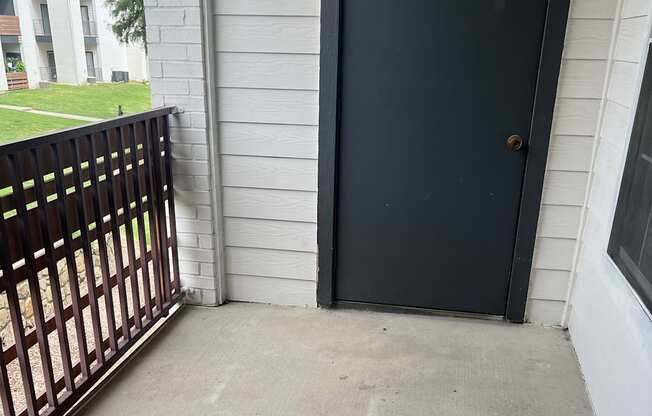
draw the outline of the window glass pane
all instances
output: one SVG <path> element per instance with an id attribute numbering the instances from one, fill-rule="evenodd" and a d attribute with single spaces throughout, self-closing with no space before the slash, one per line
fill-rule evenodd
<path id="1" fill-rule="evenodd" d="M 646 305 L 652 310 L 652 68 L 652 54 L 648 50 L 648 57 L 629 147 L 626 166 L 623 177 L 609 248 L 610 255 Z"/>
<path id="2" fill-rule="evenodd" d="M 641 132 L 641 139 L 638 145 L 639 147 L 638 152 L 640 156 L 649 161 L 652 161 L 652 119 L 646 110 L 646 114 L 644 127 Z M 642 102 L 645 98 L 647 102 L 647 109 L 652 109 L 652 95 L 647 91 L 647 97 L 639 97 Z M 632 145 L 634 142 L 632 140 Z M 641 106 L 639 103 L 639 107 Z"/>
<path id="3" fill-rule="evenodd" d="M 652 228 L 648 224 L 648 228 L 646 232 L 646 236 L 641 258 L 640 264 L 639 268 L 641 272 L 646 278 L 646 280 L 651 280 L 647 277 L 652 276 Z"/>
<path id="4" fill-rule="evenodd" d="M 634 262 L 638 263 L 645 234 L 649 208 L 652 203 L 652 193 L 646 190 L 652 186 L 652 164 L 651 164 L 639 157 L 633 172 L 631 190 L 628 197 L 625 201 L 623 216 L 622 240 L 621 245 L 628 253 L 630 257 Z"/>

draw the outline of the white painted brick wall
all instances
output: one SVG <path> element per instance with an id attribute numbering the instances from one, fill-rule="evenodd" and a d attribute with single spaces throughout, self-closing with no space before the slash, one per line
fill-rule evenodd
<path id="1" fill-rule="evenodd" d="M 214 245 L 216 228 L 213 216 L 211 186 L 209 139 L 206 122 L 208 107 L 205 97 L 205 71 L 203 61 L 202 36 L 200 0 L 145 0 L 145 8 L 153 106 L 176 105 L 184 111 L 170 118 L 171 134 L 181 280 L 189 302 L 213 306 L 218 303 L 217 257 Z"/>

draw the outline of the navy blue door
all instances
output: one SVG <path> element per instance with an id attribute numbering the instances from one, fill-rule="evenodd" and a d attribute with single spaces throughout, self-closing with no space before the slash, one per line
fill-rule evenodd
<path id="1" fill-rule="evenodd" d="M 335 289 L 336 300 L 502 315 L 505 309 L 526 153 L 507 149 L 507 138 L 515 134 L 528 141 L 547 2 L 542 0 L 344 0 L 342 9 L 341 106 L 338 165 Z"/>

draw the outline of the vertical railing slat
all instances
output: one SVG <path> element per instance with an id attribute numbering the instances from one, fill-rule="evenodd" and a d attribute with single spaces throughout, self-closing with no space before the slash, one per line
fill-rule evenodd
<path id="1" fill-rule="evenodd" d="M 114 248 L 117 281 L 121 315 L 123 339 L 127 341 L 131 339 L 125 282 L 124 276 L 122 272 L 124 267 L 122 252 L 122 246 L 118 221 L 118 214 L 114 191 L 115 180 L 110 137 L 106 130 L 102 132 L 102 137 L 105 142 L 105 151 L 104 158 L 106 178 L 106 182 L 111 221 L 111 229 Z"/>
<path id="2" fill-rule="evenodd" d="M 11 384 L 8 375 L 6 364 L 4 357 L 4 352 L 1 346 L 4 345 L 3 338 L 0 336 L 0 400 L 2 403 L 3 416 L 14 416 L 15 414 L 14 403 L 11 390 Z"/>
<path id="3" fill-rule="evenodd" d="M 125 216 L 125 228 L 127 244 L 127 251 L 129 262 L 129 270 L 131 285 L 132 300 L 134 315 L 134 325 L 137 330 L 142 329 L 142 319 L 140 311 L 139 288 L 136 264 L 135 247 L 133 232 L 133 220 L 129 193 L 127 165 L 125 156 L 126 144 L 123 127 L 119 127 L 117 130 L 120 149 L 118 149 L 118 158 L 120 173 L 118 180 L 121 189 Z M 132 173 L 135 171 L 132 165 Z"/>
<path id="4" fill-rule="evenodd" d="M 26 342 L 24 327 L 17 287 L 18 284 L 13 266 L 9 249 L 7 245 L 8 235 L 5 223 L 4 213 L 0 213 L 0 266 L 3 272 L 3 279 L 6 279 L 6 293 L 9 310 L 17 353 L 17 357 L 22 378 L 25 395 L 27 409 L 29 416 L 38 414 L 34 384 L 28 349 Z"/>
<path id="5" fill-rule="evenodd" d="M 43 177 L 44 173 L 41 169 L 40 159 L 36 149 L 32 149 L 31 154 L 35 169 L 39 174 L 35 181 L 36 198 L 38 206 L 38 213 L 44 247 L 45 257 L 47 260 L 48 274 L 55 318 L 57 334 L 59 341 L 61 360 L 63 368 L 65 385 L 66 389 L 71 392 L 75 390 L 74 380 L 72 373 L 72 367 L 69 343 L 66 328 L 66 324 L 58 270 L 57 261 L 53 253 L 53 243 L 49 227 L 51 219 L 48 214 L 48 202 L 43 187 Z"/>
<path id="6" fill-rule="evenodd" d="M 96 222 L 97 238 L 100 257 L 100 269 L 102 276 L 102 286 L 105 305 L 105 311 L 107 318 L 107 330 L 109 338 L 109 347 L 115 353 L 118 349 L 116 334 L 115 317 L 113 298 L 111 287 L 111 276 L 108 258 L 108 252 L 106 242 L 106 234 L 103 213 L 99 195 L 100 187 L 100 176 L 97 164 L 98 153 L 95 141 L 95 134 L 88 137 L 91 155 L 89 159 L 89 176 L 94 183 L 96 191 L 92 193 L 92 201 Z M 103 159 L 105 174 L 105 181 L 109 181 L 108 171 L 106 168 L 105 159 Z"/>
<path id="7" fill-rule="evenodd" d="M 145 311 L 146 317 L 149 321 L 153 319 L 151 300 L 151 291 L 149 279 L 149 270 L 147 258 L 147 235 L 145 229 L 145 223 L 143 210 L 142 193 L 140 180 L 141 178 L 140 172 L 142 168 L 140 166 L 138 157 L 137 132 L 136 126 L 130 123 L 129 130 L 130 147 L 132 158 L 131 158 L 134 183 L 134 189 L 136 208 L 137 223 L 139 239 L 139 247 L 141 267 L 141 273 L 143 284 Z M 145 151 L 144 142 L 141 150 Z"/>
<path id="8" fill-rule="evenodd" d="M 88 226 L 89 222 L 86 213 L 84 195 L 84 182 L 82 179 L 82 161 L 80 156 L 79 139 L 74 139 L 69 143 L 73 149 L 73 162 L 72 166 L 75 191 L 74 195 L 76 202 L 78 218 L 80 229 L 80 235 L 85 268 L 87 287 L 95 348 L 95 357 L 97 362 L 102 366 L 105 361 L 105 357 L 102 342 L 103 341 L 99 311 L 98 300 L 95 292 L 96 284 L 95 267 L 93 261 L 93 257 L 90 238 L 88 232 Z M 96 193 L 98 189 L 93 189 L 91 180 L 91 187 L 90 192 Z"/>
<path id="9" fill-rule="evenodd" d="M 144 155 L 145 179 L 147 192 L 151 242 L 152 260 L 154 272 L 155 296 L 155 300 L 158 311 L 161 312 L 163 307 L 163 295 L 160 276 L 161 264 L 159 248 L 158 223 L 156 219 L 158 215 L 158 200 L 156 196 L 155 185 L 153 180 L 152 153 L 152 143 L 153 137 L 151 120 L 145 120 L 145 126 Z"/>
<path id="10" fill-rule="evenodd" d="M 64 171 L 61 161 L 61 156 L 58 144 L 52 144 L 52 150 L 54 154 L 55 168 L 55 181 L 57 200 L 57 208 L 63 237 L 69 284 L 71 292 L 71 298 L 74 322 L 80 359 L 81 374 L 86 379 L 90 374 L 90 368 L 88 360 L 88 352 L 86 342 L 86 336 L 83 316 L 80 304 L 80 296 L 77 278 L 78 273 L 75 256 L 72 243 L 72 232 L 69 226 L 68 215 L 66 207 L 66 192 L 63 181 Z"/>
<path id="11" fill-rule="evenodd" d="M 35 321 L 36 331 L 48 403 L 51 407 L 55 407 L 57 403 L 57 398 L 54 389 L 54 379 L 48 337 L 45 331 L 45 319 L 42 298 L 37 270 L 35 268 L 34 248 L 32 246 L 32 239 L 27 224 L 27 209 L 23 186 L 23 182 L 30 179 L 38 182 L 39 177 L 29 178 L 24 178 L 22 169 L 16 159 L 16 155 L 10 155 L 9 159 L 12 172 L 12 184 L 14 200 L 16 205 L 18 229 L 18 233 L 23 236 L 22 243 L 23 254 L 28 277 L 28 282 L 32 304 L 33 316 Z"/>
<path id="12" fill-rule="evenodd" d="M 166 218 L 165 201 L 163 193 L 162 168 L 162 160 L 160 144 L 161 131 L 160 118 L 153 119 L 153 151 L 154 157 L 153 159 L 155 191 L 157 195 L 158 209 L 157 221 L 158 225 L 157 229 L 159 233 L 160 256 L 162 268 L 162 272 L 160 277 L 162 281 L 165 299 L 168 302 L 171 298 L 169 253 L 168 248 L 167 222 Z"/>
<path id="13" fill-rule="evenodd" d="M 167 187 L 169 217 L 170 219 L 170 225 L 172 260 L 174 279 L 174 289 L 176 294 L 179 294 L 181 289 L 180 284 L 180 277 L 177 240 L 176 225 L 176 216 L 174 198 L 174 193 L 172 169 L 171 154 L 171 142 L 168 115 L 163 118 L 163 131 L 165 154 L 164 163 Z"/>

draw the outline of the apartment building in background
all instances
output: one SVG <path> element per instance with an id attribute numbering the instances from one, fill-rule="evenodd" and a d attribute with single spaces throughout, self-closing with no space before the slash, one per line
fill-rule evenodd
<path id="1" fill-rule="evenodd" d="M 0 91 L 24 88 L 37 88 L 47 81 L 76 85 L 84 85 L 89 83 L 119 81 L 126 79 L 141 81 L 148 79 L 147 61 L 144 47 L 139 45 L 127 45 L 120 42 L 112 32 L 112 17 L 103 0 L 0 0 Z"/>

